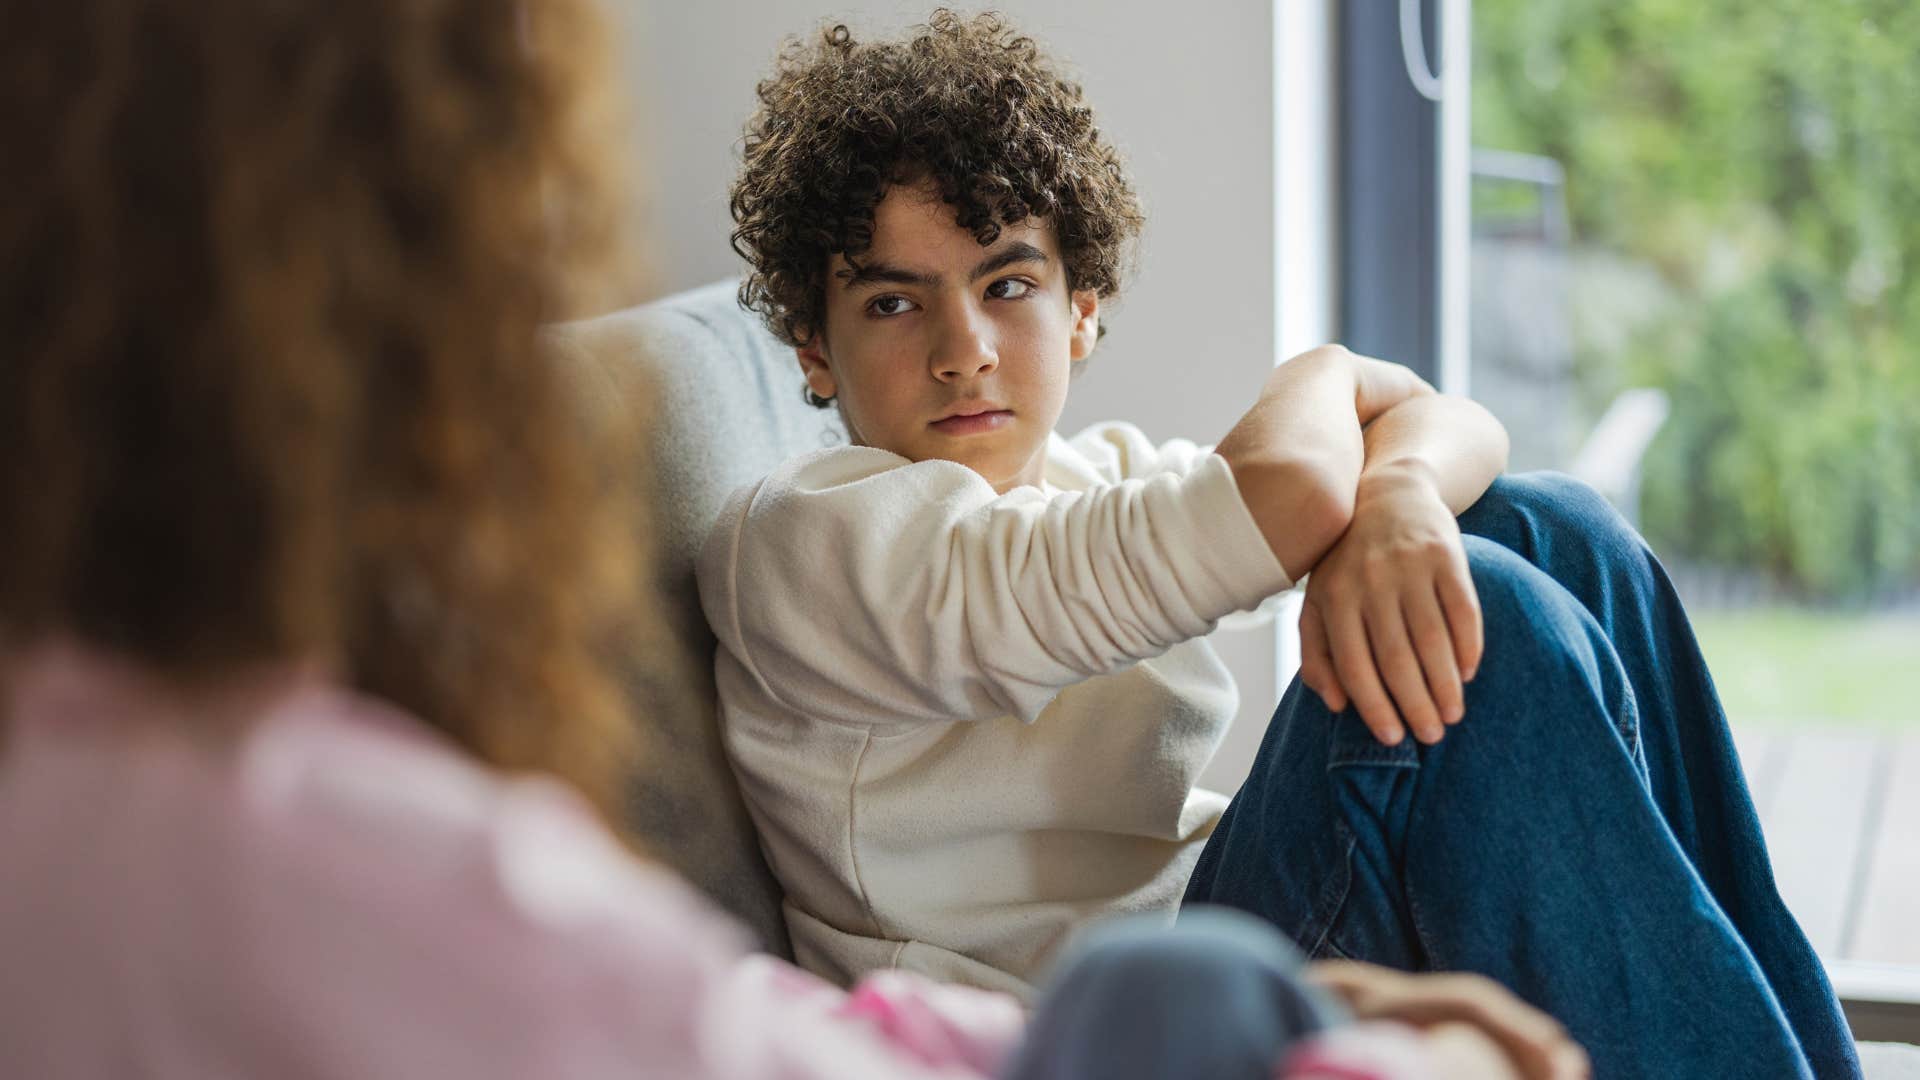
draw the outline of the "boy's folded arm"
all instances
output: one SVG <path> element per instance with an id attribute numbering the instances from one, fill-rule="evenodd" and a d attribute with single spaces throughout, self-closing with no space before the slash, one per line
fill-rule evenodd
<path id="1" fill-rule="evenodd" d="M 889 723 L 991 718 L 1011 713 L 1031 721 L 1065 686 L 1128 666 L 1211 630 L 1219 618 L 1291 585 L 1240 497 L 1226 462 L 1211 456 L 1187 474 L 1168 473 L 1051 497 L 1029 487 L 1001 497 L 966 467 L 939 460 L 912 464 L 885 452 L 856 447 L 814 456 L 778 471 L 751 494 L 731 501 L 701 559 L 701 596 L 722 643 L 771 697 L 792 709 L 854 723 Z"/>
<path id="2" fill-rule="evenodd" d="M 1277 559 L 1296 581 L 1311 571 L 1345 531 L 1351 519 L 1364 453 L 1362 426 L 1380 407 L 1381 390 L 1362 379 L 1362 364 L 1371 363 L 1334 345 L 1300 355 L 1273 369 L 1258 400 L 1214 449 L 1230 466 L 1243 499 Z"/>
<path id="3" fill-rule="evenodd" d="M 1436 397 L 1436 390 L 1406 366 L 1356 354 L 1338 345 L 1325 345 L 1301 354 L 1274 368 L 1257 401 L 1214 450 L 1230 463 L 1246 502 L 1281 562 L 1295 579 L 1307 576 L 1340 538 L 1351 522 L 1363 466 L 1370 466 L 1373 446 L 1362 438 L 1375 420 L 1417 400 Z M 1421 404 L 1411 410 L 1424 416 L 1433 411 Z"/>

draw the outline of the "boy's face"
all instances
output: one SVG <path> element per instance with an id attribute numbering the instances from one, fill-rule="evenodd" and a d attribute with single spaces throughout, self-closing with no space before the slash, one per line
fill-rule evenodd
<path id="1" fill-rule="evenodd" d="M 836 397 L 856 443 L 895 452 L 914 461 L 943 459 L 969 466 L 1001 492 L 1040 481 L 1047 442 L 1065 403 L 1072 364 L 1088 356 L 1097 340 L 1098 301 L 1093 292 L 1070 293 L 1051 224 L 1005 226 L 994 244 L 982 247 L 928 185 L 892 187 L 876 209 L 873 241 L 857 272 L 838 254 L 829 269 L 824 333 L 797 352 L 811 390 L 822 397 Z"/>

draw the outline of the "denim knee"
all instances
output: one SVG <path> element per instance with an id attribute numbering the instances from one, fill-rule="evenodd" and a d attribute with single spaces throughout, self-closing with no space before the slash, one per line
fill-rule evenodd
<path id="1" fill-rule="evenodd" d="M 1590 611 L 1558 581 L 1513 551 L 1477 536 L 1466 536 L 1467 562 L 1480 603 L 1484 652 L 1476 680 L 1468 687 L 1467 723 L 1541 729 L 1510 733 L 1541 737 L 1549 744 L 1572 710 L 1564 706 L 1575 696 L 1593 699 L 1631 749 L 1639 741 L 1628 682 L 1612 643 Z"/>
<path id="2" fill-rule="evenodd" d="M 1520 473 L 1504 474 L 1496 478 L 1483 498 L 1523 509 L 1553 523 L 1558 527 L 1583 531 L 1597 529 L 1609 531 L 1625 525 L 1624 520 L 1610 503 L 1595 489 L 1584 482 L 1564 473 L 1549 469 Z"/>
<path id="3" fill-rule="evenodd" d="M 1629 598 L 1637 608 L 1664 588 L 1665 577 L 1646 542 L 1604 498 L 1587 485 L 1563 474 L 1536 472 L 1498 478 L 1485 496 L 1458 519 L 1463 534 L 1480 537 L 1512 550 L 1556 580 L 1603 620 L 1611 617 L 1614 602 Z"/>
<path id="4" fill-rule="evenodd" d="M 1462 516 L 1463 528 L 1525 551 L 1523 546 L 1513 543 L 1523 531 L 1556 547 L 1569 543 L 1614 550 L 1628 550 L 1642 546 L 1643 540 L 1622 515 L 1595 489 L 1574 477 L 1554 471 L 1536 471 L 1498 476 L 1481 499 Z M 1485 531 L 1470 526 L 1486 525 Z"/>
<path id="5" fill-rule="evenodd" d="M 1472 582 L 1481 605 L 1485 631 L 1490 635 L 1501 631 L 1518 630 L 1526 640 L 1536 637 L 1532 630 L 1551 628 L 1567 633 L 1575 630 L 1577 604 L 1547 574 L 1514 550 L 1476 534 L 1462 537 Z"/>

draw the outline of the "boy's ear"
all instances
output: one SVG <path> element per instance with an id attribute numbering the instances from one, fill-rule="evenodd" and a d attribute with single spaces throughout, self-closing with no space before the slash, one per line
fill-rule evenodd
<path id="1" fill-rule="evenodd" d="M 1075 320 L 1071 334 L 1070 357 L 1073 362 L 1083 361 L 1091 354 L 1099 338 L 1099 298 L 1093 291 L 1077 291 L 1072 294 L 1071 303 Z"/>
<path id="2" fill-rule="evenodd" d="M 831 399 L 837 395 L 837 387 L 825 351 L 822 337 L 817 332 L 808 343 L 796 348 L 796 355 L 810 391 L 818 397 Z"/>

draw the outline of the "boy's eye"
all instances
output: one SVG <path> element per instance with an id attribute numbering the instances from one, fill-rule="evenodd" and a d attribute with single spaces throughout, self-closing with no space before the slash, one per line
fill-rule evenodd
<path id="1" fill-rule="evenodd" d="M 901 314 L 913 308 L 912 302 L 902 296 L 889 294 L 876 297 L 867 303 L 867 310 L 872 314 L 883 316 L 889 316 Z"/>
<path id="2" fill-rule="evenodd" d="M 1031 283 L 1017 278 L 1005 278 L 994 281 L 986 290 L 989 297 L 1001 299 L 1019 299 L 1030 293 L 1034 287 Z"/>

